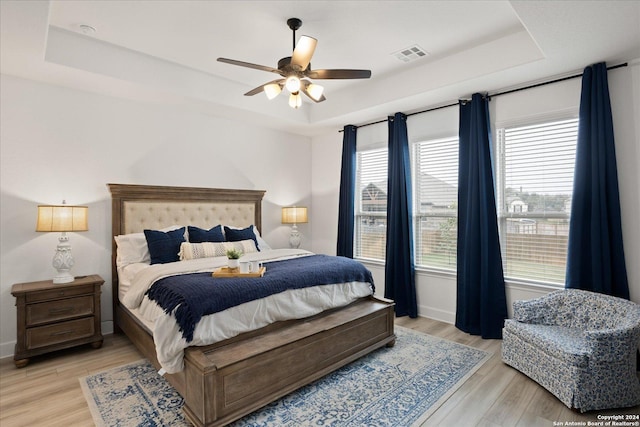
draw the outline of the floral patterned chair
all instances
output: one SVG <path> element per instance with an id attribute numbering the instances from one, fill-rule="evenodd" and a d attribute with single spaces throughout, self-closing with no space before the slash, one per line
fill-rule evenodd
<path id="1" fill-rule="evenodd" d="M 553 292 L 542 297 L 527 301 L 514 301 L 514 318 L 506 320 L 503 331 L 502 360 L 531 378 L 552 393 L 567 406 L 582 411 L 628 407 L 640 404 L 640 382 L 636 370 L 636 352 L 640 343 L 640 305 L 627 300 L 597 293 L 573 289 L 567 289 Z"/>

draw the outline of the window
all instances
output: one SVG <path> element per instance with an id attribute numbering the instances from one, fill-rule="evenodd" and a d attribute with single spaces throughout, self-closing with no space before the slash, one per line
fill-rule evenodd
<path id="1" fill-rule="evenodd" d="M 568 119 L 523 126 L 508 126 L 497 130 L 495 173 L 499 231 L 505 275 L 507 279 L 559 285 L 564 285 L 578 125 L 578 119 Z M 452 137 L 417 142 L 412 145 L 412 160 L 414 215 L 415 266 L 455 271 L 457 247 L 458 137 Z M 354 254 L 357 258 L 384 262 L 386 249 L 387 171 L 387 147 L 357 152 L 356 159 L 355 244 Z"/>
<path id="2" fill-rule="evenodd" d="M 497 198 L 500 235 L 505 277 L 564 285 L 576 146 L 577 141 L 578 119 L 571 119 L 526 126 L 498 129 L 497 134 L 498 165 L 497 170 Z"/>
<path id="3" fill-rule="evenodd" d="M 413 158 L 414 218 L 415 265 L 419 266 L 451 269 L 456 270 L 457 234 L 458 157 L 458 137 L 432 140 L 415 143 L 413 147 Z"/>
<path id="4" fill-rule="evenodd" d="M 386 242 L 387 182 L 388 152 L 386 148 L 358 152 L 356 158 L 356 164 L 355 239 L 355 257 L 381 261 L 385 261 Z"/>

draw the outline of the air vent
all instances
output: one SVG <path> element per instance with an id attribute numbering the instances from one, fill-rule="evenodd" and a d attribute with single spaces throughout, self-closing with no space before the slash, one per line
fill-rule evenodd
<path id="1" fill-rule="evenodd" d="M 423 57 L 428 56 L 428 52 L 427 52 L 417 45 L 414 45 L 393 53 L 392 55 L 398 59 L 404 62 L 409 62 Z"/>

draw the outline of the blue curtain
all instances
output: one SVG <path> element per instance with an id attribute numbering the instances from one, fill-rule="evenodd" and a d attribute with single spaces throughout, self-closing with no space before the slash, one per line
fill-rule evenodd
<path id="1" fill-rule="evenodd" d="M 407 116 L 401 113 L 396 113 L 394 117 L 388 117 L 389 142 L 388 157 L 387 225 L 386 236 L 385 285 L 385 297 L 394 300 L 396 316 L 409 316 L 413 318 L 417 317 L 417 304 L 415 284 L 415 269 L 413 261 L 412 199 L 409 151 L 406 123 Z"/>
<path id="2" fill-rule="evenodd" d="M 629 299 L 629 292 L 623 246 L 619 197 L 612 114 L 609 95 L 606 63 L 600 63 L 585 68 L 583 75 L 579 117 L 579 124 L 570 225 L 566 277 L 566 287 L 593 291 Z"/>
<path id="3" fill-rule="evenodd" d="M 346 125 L 343 130 L 342 164 L 341 171 L 340 189 L 338 219 L 337 255 L 353 258 L 354 234 L 354 214 L 356 171 L 356 143 L 357 127 L 353 125 Z"/>
<path id="4" fill-rule="evenodd" d="M 492 165 L 491 138 L 488 105 L 488 100 L 480 94 L 473 94 L 471 102 L 460 102 L 459 131 L 459 177 L 458 202 L 457 283 L 456 327 L 468 333 L 486 338 L 501 338 L 504 320 L 507 316 L 505 288 L 499 239 Z"/>

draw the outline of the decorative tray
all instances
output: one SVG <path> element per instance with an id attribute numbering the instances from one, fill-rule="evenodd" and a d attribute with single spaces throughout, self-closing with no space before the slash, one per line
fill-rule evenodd
<path id="1" fill-rule="evenodd" d="M 222 267 L 215 270 L 212 274 L 213 277 L 243 277 L 247 278 L 256 277 L 262 277 L 266 271 L 266 267 L 262 266 L 258 272 L 240 273 L 240 269 L 236 268 Z"/>

